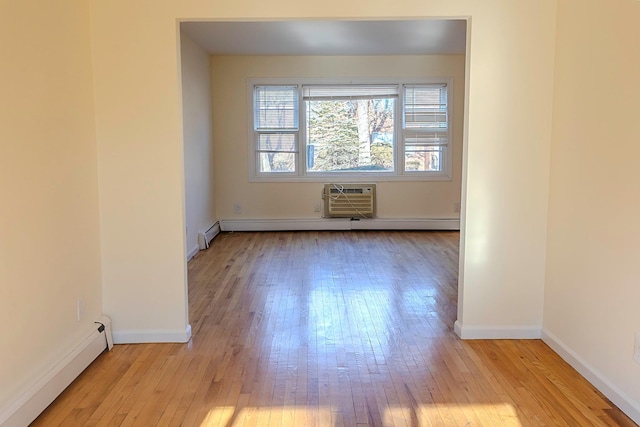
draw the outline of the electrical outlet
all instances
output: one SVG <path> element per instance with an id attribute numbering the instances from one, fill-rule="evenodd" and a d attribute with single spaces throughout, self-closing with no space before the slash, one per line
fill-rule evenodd
<path id="1" fill-rule="evenodd" d="M 636 333 L 635 336 L 634 348 L 634 352 L 633 357 L 635 362 L 640 364 L 640 333 Z"/>
<path id="2" fill-rule="evenodd" d="M 461 212 L 461 203 L 459 202 L 455 202 L 454 205 L 454 212 L 459 213 Z"/>
<path id="3" fill-rule="evenodd" d="M 85 315 L 85 306 L 83 297 L 79 297 L 77 300 L 77 321 L 82 321 Z"/>
<path id="4" fill-rule="evenodd" d="M 234 207 L 234 213 L 237 214 L 241 214 L 242 212 L 242 206 L 238 203 L 236 203 Z"/>
<path id="5" fill-rule="evenodd" d="M 315 202 L 314 205 L 314 212 L 320 212 L 321 210 L 321 203 L 319 202 Z"/>

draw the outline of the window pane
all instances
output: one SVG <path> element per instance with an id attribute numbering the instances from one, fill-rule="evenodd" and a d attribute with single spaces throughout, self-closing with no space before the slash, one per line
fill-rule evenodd
<path id="1" fill-rule="evenodd" d="M 305 100 L 307 125 L 307 171 L 312 172 L 352 172 L 393 171 L 394 119 L 395 98 L 335 100 Z"/>
<path id="2" fill-rule="evenodd" d="M 254 125 L 256 130 L 267 129 L 297 129 L 298 125 L 298 97 L 297 86 L 255 86 L 255 121 Z"/>
<path id="3" fill-rule="evenodd" d="M 289 152 L 297 152 L 297 139 L 295 133 L 260 133 L 258 137 L 258 151 L 266 151 Z"/>
<path id="4" fill-rule="evenodd" d="M 259 166 L 259 172 L 264 173 L 292 173 L 296 171 L 295 167 L 296 157 L 296 153 L 266 153 L 262 152 L 258 154 Z"/>
<path id="5" fill-rule="evenodd" d="M 405 172 L 438 172 L 442 171 L 444 155 L 443 154 L 443 148 L 438 146 L 407 146 L 405 149 Z"/>
<path id="6" fill-rule="evenodd" d="M 447 129 L 447 90 L 446 86 L 438 85 L 425 85 L 423 86 L 405 86 L 404 111 L 404 123 L 405 129 Z"/>

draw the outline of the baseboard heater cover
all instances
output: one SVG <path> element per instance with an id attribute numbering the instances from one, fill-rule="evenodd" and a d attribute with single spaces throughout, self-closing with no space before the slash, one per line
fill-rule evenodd
<path id="1" fill-rule="evenodd" d="M 0 427 L 21 427 L 29 425 L 101 354 L 106 350 L 110 350 L 114 346 L 111 334 L 111 320 L 103 315 L 96 323 L 96 327 L 74 348 L 64 357 L 52 366 L 21 394 L 16 397 L 7 407 L 0 409 Z"/>
<path id="2" fill-rule="evenodd" d="M 198 242 L 200 250 L 204 250 L 209 248 L 211 242 L 220 232 L 220 225 L 217 220 L 212 226 L 198 233 Z"/>

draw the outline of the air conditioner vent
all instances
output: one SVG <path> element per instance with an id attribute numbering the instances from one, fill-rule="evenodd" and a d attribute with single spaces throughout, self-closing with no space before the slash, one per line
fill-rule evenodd
<path id="1" fill-rule="evenodd" d="M 366 190 L 363 188 L 347 188 L 341 189 L 332 187 L 329 191 L 333 194 L 338 194 L 342 193 L 347 194 L 361 194 L 365 193 Z"/>
<path id="2" fill-rule="evenodd" d="M 324 216 L 330 218 L 375 218 L 375 198 L 376 188 L 375 184 L 333 184 L 325 184 L 323 192 L 324 206 Z"/>

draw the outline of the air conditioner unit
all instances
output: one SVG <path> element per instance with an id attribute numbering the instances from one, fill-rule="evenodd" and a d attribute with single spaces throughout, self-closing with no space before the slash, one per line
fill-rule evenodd
<path id="1" fill-rule="evenodd" d="M 376 213 L 375 202 L 376 184 L 333 184 L 325 184 L 322 196 L 324 200 L 324 217 L 331 218 L 374 218 Z"/>

